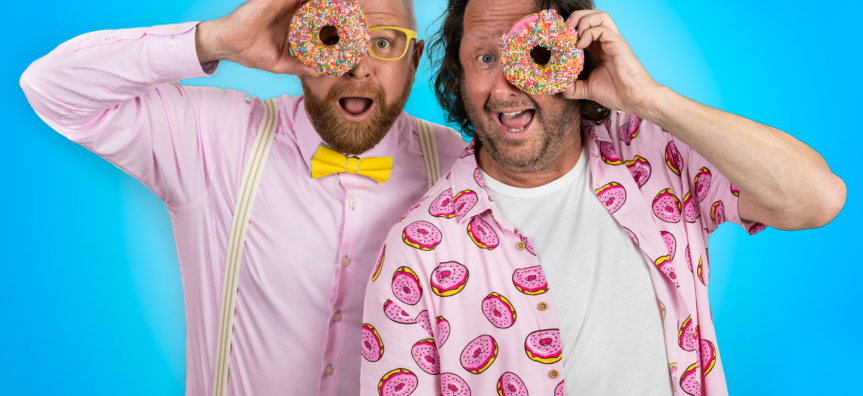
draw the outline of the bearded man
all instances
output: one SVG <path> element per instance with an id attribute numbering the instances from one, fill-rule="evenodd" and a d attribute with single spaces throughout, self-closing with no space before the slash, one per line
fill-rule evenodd
<path id="1" fill-rule="evenodd" d="M 303 0 L 251 0 L 227 17 L 206 22 L 89 33 L 69 41 L 28 67 L 20 83 L 35 112 L 51 127 L 134 176 L 164 200 L 171 216 L 183 281 L 187 328 L 187 395 L 232 394 L 355 395 L 359 382 L 358 340 L 365 285 L 386 231 L 452 162 L 466 145 L 451 129 L 421 123 L 403 112 L 425 44 L 416 40 L 416 24 L 410 0 L 359 0 L 369 27 L 372 51 L 342 77 L 321 76 L 289 54 L 288 37 L 290 22 Z M 213 75 L 220 60 L 230 60 L 251 68 L 300 76 L 305 95 L 262 102 L 242 92 L 180 85 L 178 80 Z M 393 39 L 384 44 L 398 46 L 402 57 L 374 56 L 376 39 Z"/>
<path id="2" fill-rule="evenodd" d="M 721 223 L 733 221 L 753 235 L 768 226 L 786 230 L 820 227 L 831 221 L 845 205 L 846 188 L 817 152 L 782 131 L 690 101 L 652 80 L 606 13 L 594 9 L 591 0 L 450 0 L 438 38 L 432 47 L 438 54 L 437 95 L 449 118 L 475 137 L 472 148 L 428 194 L 428 199 L 392 230 L 385 243 L 386 259 L 369 283 L 364 314 L 362 395 L 411 394 L 415 396 L 498 395 L 725 395 L 727 389 L 707 292 L 709 277 L 708 237 Z M 580 37 L 578 48 L 586 50 L 586 69 L 563 93 L 554 95 L 528 95 L 509 82 L 500 61 L 500 38 L 526 15 L 555 8 Z"/>

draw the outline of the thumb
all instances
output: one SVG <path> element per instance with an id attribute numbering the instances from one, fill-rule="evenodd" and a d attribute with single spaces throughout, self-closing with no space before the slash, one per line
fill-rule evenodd
<path id="1" fill-rule="evenodd" d="M 567 99 L 574 99 L 572 100 L 584 99 L 591 100 L 587 89 L 587 85 L 585 80 L 577 80 L 572 84 L 564 89 L 563 93 L 563 97 Z"/>
<path id="2" fill-rule="evenodd" d="M 271 71 L 278 74 L 287 74 L 301 76 L 317 77 L 321 75 L 317 71 L 301 62 L 295 57 L 291 55 L 287 55 L 282 57 L 273 68 Z"/>

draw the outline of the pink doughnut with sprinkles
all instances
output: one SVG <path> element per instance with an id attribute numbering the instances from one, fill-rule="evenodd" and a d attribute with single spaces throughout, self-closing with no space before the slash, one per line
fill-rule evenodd
<path id="1" fill-rule="evenodd" d="M 583 69 L 584 59 L 583 51 L 577 48 L 578 38 L 575 29 L 566 25 L 558 13 L 552 9 L 527 16 L 515 24 L 508 33 L 502 36 L 500 44 L 501 61 L 505 75 L 511 83 L 528 94 L 555 94 L 561 92 L 574 82 Z M 541 65 L 530 55 L 534 47 L 543 47 L 551 53 L 547 63 Z"/>
<path id="2" fill-rule="evenodd" d="M 305 4 L 292 18 L 289 36 L 291 51 L 300 61 L 323 75 L 334 77 L 339 77 L 354 67 L 368 51 L 370 38 L 368 26 L 365 17 L 357 3 L 334 0 L 315 0 Z M 338 30 L 337 36 L 331 35 L 327 41 L 334 40 L 330 45 L 321 40 L 321 31 L 329 26 Z"/>

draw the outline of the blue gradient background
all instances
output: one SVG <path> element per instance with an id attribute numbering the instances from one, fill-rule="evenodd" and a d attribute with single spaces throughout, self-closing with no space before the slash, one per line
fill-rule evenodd
<path id="1" fill-rule="evenodd" d="M 2 18 L 5 34 L 0 72 L 4 129 L 0 153 L 3 218 L 0 267 L 2 313 L 0 325 L 0 395 L 179 395 L 185 392 L 185 325 L 181 283 L 168 213 L 159 199 L 142 185 L 98 157 L 53 132 L 33 113 L 17 83 L 28 64 L 74 36 L 94 30 L 147 26 L 222 17 L 240 4 L 240 0 L 150 0 L 145 2 L 81 1 L 16 1 L 5 4 Z M 771 229 L 751 238 L 736 226 L 721 227 L 710 242 L 712 263 L 710 295 L 730 392 L 737 395 L 861 394 L 858 377 L 863 368 L 859 343 L 863 313 L 857 283 L 863 273 L 856 259 L 853 222 L 860 219 L 859 174 L 851 165 L 857 156 L 840 147 L 859 143 L 860 83 L 859 2 L 822 1 L 816 4 L 797 0 L 760 2 L 599 0 L 598 7 L 610 13 L 642 62 L 656 80 L 695 100 L 783 129 L 818 150 L 849 187 L 847 206 L 835 221 L 821 229 L 789 233 Z M 185 82 L 238 89 L 265 98 L 301 92 L 297 78 L 273 75 L 224 62 L 214 77 Z M 441 124 L 444 120 L 427 83 L 430 75 L 425 58 L 406 111 Z M 436 29 L 425 30 L 442 11 L 444 0 L 416 0 L 422 38 Z"/>

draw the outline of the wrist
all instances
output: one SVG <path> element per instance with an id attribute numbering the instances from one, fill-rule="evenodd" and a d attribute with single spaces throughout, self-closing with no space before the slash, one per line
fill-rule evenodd
<path id="1" fill-rule="evenodd" d="M 660 126 L 664 125 L 667 106 L 673 106 L 673 101 L 677 95 L 674 91 L 667 87 L 656 83 L 649 91 L 643 103 L 636 107 L 631 113 L 648 120 Z"/>
<path id="2" fill-rule="evenodd" d="M 197 56 L 200 64 L 205 64 L 214 61 L 227 59 L 227 55 L 219 42 L 217 30 L 217 21 L 211 21 L 200 22 L 196 27 L 195 36 L 195 43 Z"/>

